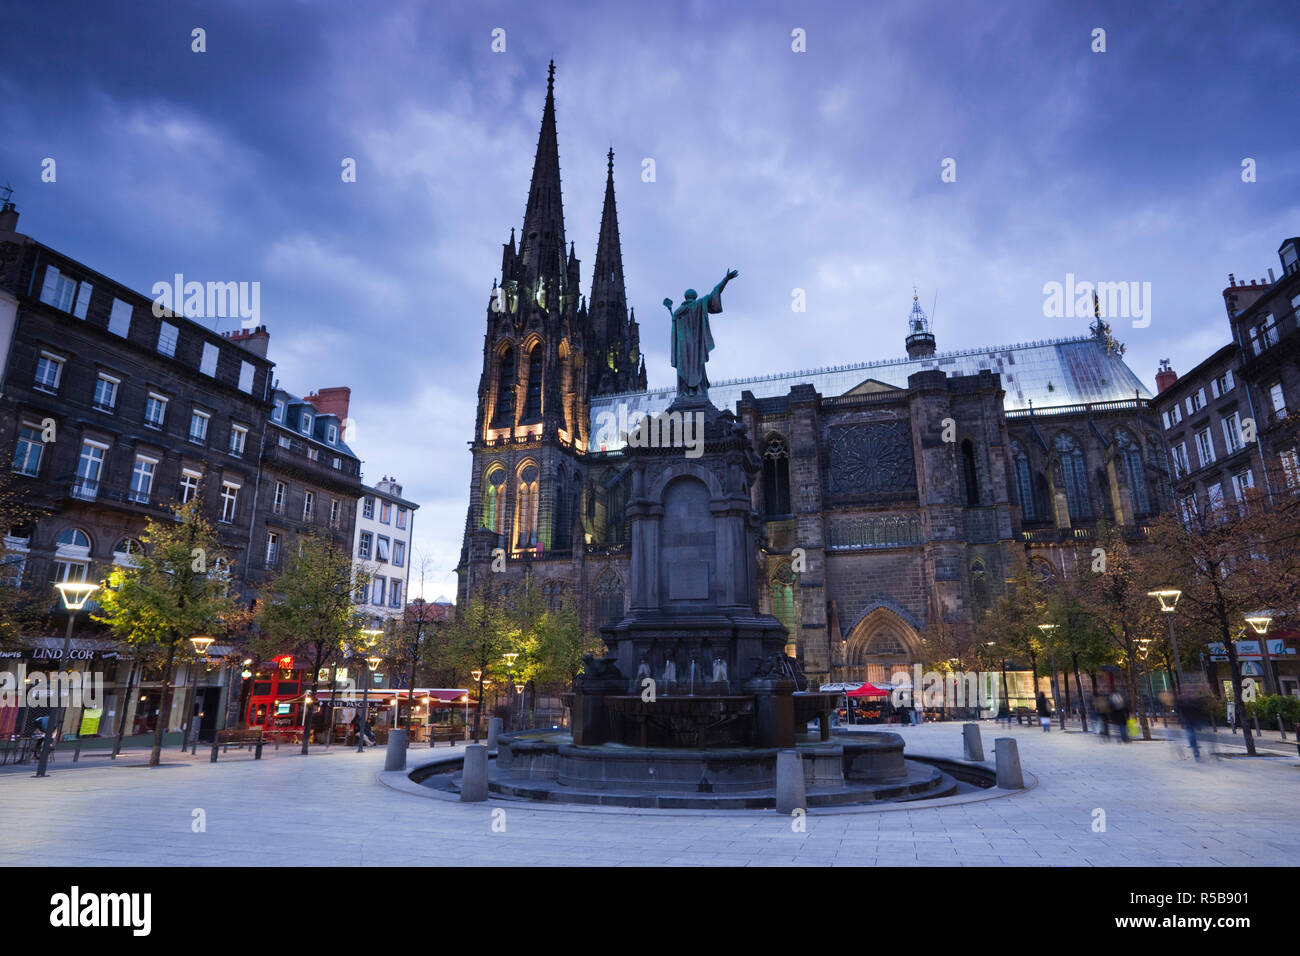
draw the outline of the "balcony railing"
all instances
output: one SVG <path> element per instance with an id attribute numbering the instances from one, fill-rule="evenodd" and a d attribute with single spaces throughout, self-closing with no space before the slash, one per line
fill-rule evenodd
<path id="1" fill-rule="evenodd" d="M 99 489 L 99 482 L 96 480 L 83 480 L 74 481 L 71 491 L 72 496 L 82 500 L 93 501 L 98 497 Z"/>

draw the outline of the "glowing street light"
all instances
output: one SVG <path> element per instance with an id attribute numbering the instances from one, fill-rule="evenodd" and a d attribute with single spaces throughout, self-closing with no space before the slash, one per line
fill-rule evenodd
<path id="1" fill-rule="evenodd" d="M 1275 682 L 1271 659 L 1268 648 L 1266 634 L 1272 622 L 1274 614 L 1272 610 L 1261 610 L 1244 615 L 1246 621 L 1260 638 L 1261 653 L 1265 677 L 1266 692 L 1271 694 L 1276 693 Z"/>
<path id="2" fill-rule="evenodd" d="M 1148 592 L 1148 596 L 1155 597 L 1159 601 L 1161 611 L 1168 615 L 1170 644 L 1178 679 L 1178 685 L 1180 692 L 1184 684 L 1184 680 L 1181 659 L 1178 649 L 1173 623 L 1173 615 L 1182 592 L 1179 588 L 1166 588 Z"/>

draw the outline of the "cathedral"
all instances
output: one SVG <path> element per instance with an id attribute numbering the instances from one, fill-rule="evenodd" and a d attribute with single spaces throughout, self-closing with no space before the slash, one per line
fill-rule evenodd
<path id="1" fill-rule="evenodd" d="M 1018 548 L 1044 582 L 1074 574 L 1103 519 L 1140 538 L 1147 518 L 1172 507 L 1166 452 L 1149 391 L 1123 361 L 1123 350 L 1101 318 L 1074 337 L 950 352 L 938 351 L 929 319 L 916 298 L 899 324 L 906 356 L 709 384 L 709 398 L 745 424 L 762 472 L 753 489 L 753 513 L 759 529 L 760 610 L 778 617 L 789 633 L 786 648 L 813 681 L 886 681 L 894 670 L 920 660 L 920 633 L 944 620 L 961 629 L 1002 590 Z M 530 574 L 554 607 L 569 596 L 590 631 L 622 618 L 627 608 L 630 476 L 623 435 L 610 436 L 602 424 L 664 413 L 677 388 L 648 389 L 637 321 L 626 300 L 610 152 L 590 295 L 581 295 L 579 261 L 564 233 L 552 63 L 522 233 L 512 232 L 488 301 L 466 530 L 458 571 L 461 603 L 489 581 L 508 587 Z"/>

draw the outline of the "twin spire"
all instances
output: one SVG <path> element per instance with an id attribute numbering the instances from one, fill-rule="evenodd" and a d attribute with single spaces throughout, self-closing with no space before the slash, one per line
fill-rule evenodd
<path id="1" fill-rule="evenodd" d="M 503 283 L 519 277 L 526 286 L 519 294 L 535 299 L 538 287 L 546 291 L 539 303 L 548 309 L 553 304 L 563 309 L 565 301 L 577 303 L 578 263 L 572 244 L 566 251 L 554 92 L 555 65 L 552 59 L 548 68 L 547 91 L 523 226 L 516 254 L 513 231 L 503 265 Z M 589 305 L 576 316 L 584 333 L 589 394 L 645 389 L 645 373 L 639 350 L 639 334 L 634 315 L 628 315 L 613 179 L 613 147 L 607 153 L 607 179 Z"/>

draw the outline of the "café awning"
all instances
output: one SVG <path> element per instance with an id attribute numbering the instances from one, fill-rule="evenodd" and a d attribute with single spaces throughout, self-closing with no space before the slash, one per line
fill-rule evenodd
<path id="1" fill-rule="evenodd" d="M 869 682 L 865 682 L 859 687 L 848 692 L 847 696 L 855 698 L 868 697 L 884 697 L 888 696 L 888 692 L 879 688 Z"/>

